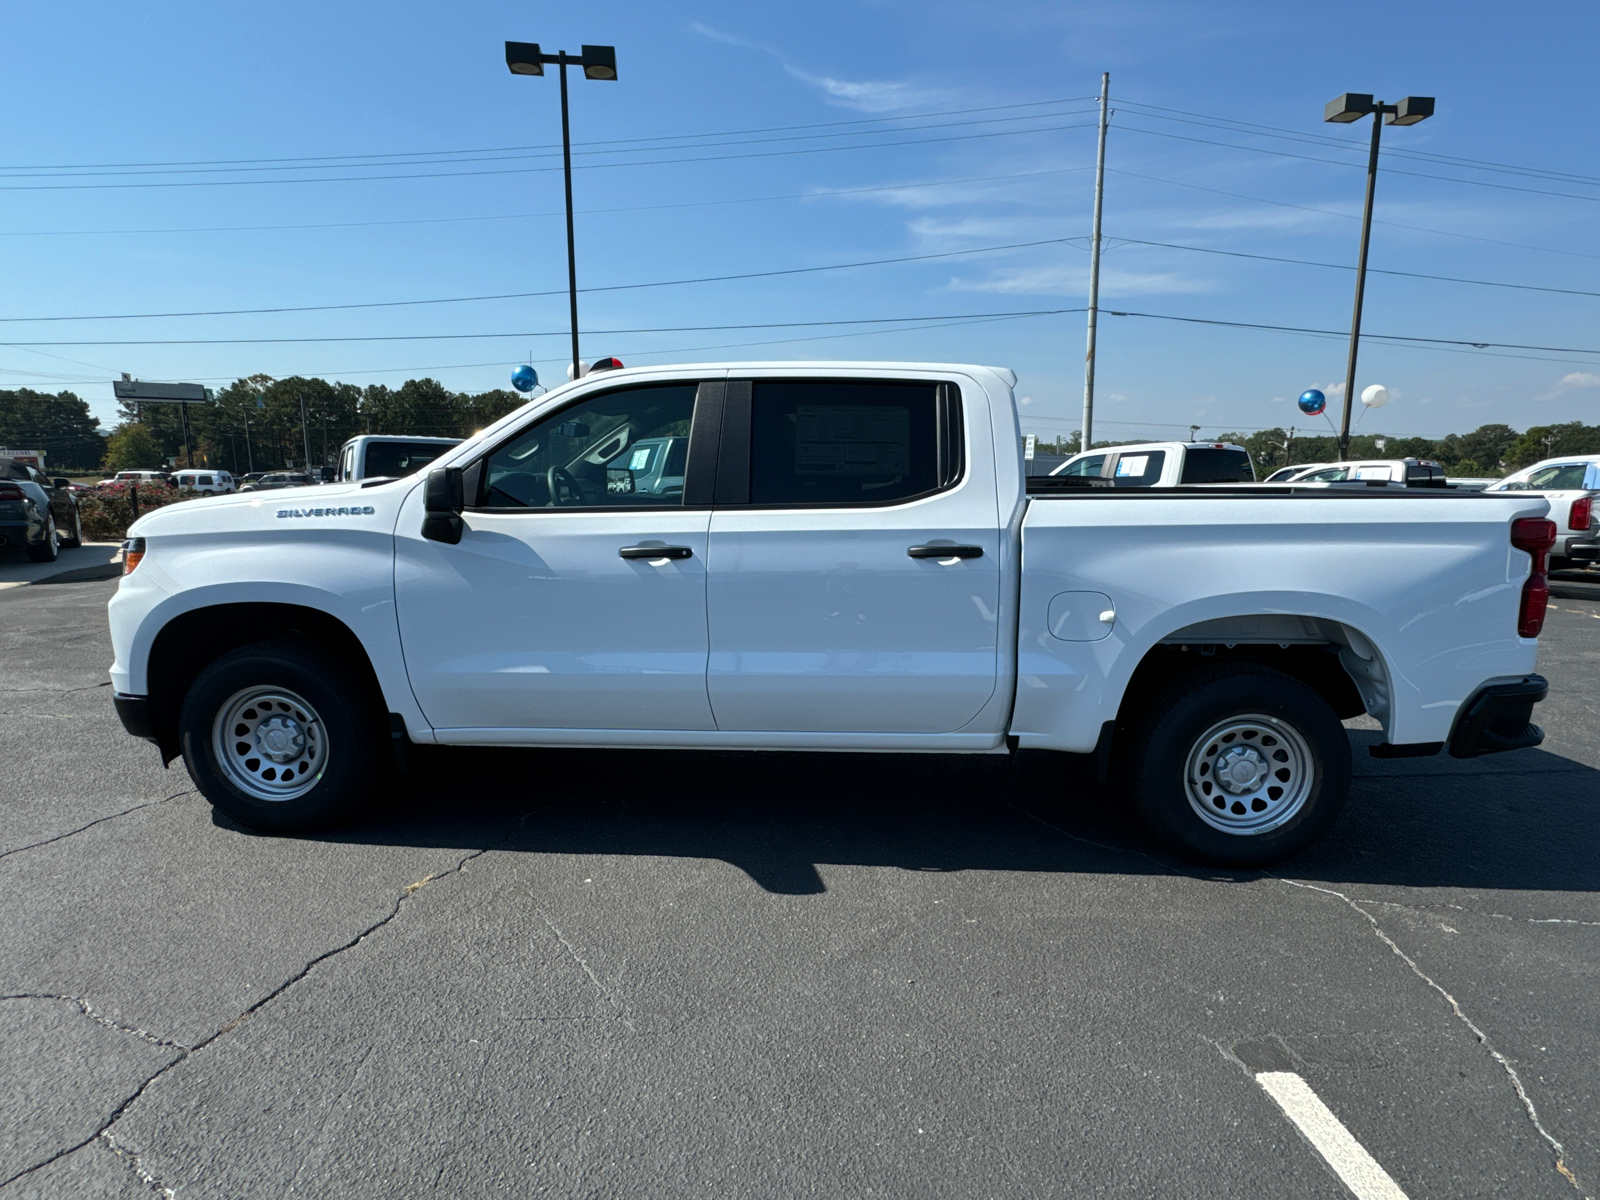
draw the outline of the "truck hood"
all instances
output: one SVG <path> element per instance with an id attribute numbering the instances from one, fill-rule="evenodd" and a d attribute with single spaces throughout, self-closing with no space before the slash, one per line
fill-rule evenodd
<path id="1" fill-rule="evenodd" d="M 273 528 L 292 520 L 309 524 L 370 520 L 380 524 L 386 513 L 392 529 L 392 516 L 404 495 L 421 480 L 413 476 L 367 487 L 357 483 L 312 486 L 199 498 L 167 505 L 141 516 L 129 529 L 129 536 L 157 536 Z"/>

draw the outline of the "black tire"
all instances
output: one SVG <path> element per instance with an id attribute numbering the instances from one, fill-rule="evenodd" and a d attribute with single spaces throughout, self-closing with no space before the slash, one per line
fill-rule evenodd
<path id="1" fill-rule="evenodd" d="M 47 517 L 44 541 L 39 544 L 27 544 L 26 549 L 29 560 L 38 563 L 49 563 L 58 560 L 60 545 L 53 515 Z"/>
<path id="2" fill-rule="evenodd" d="M 1145 700 L 1146 716 L 1134 726 L 1127 776 L 1132 801 L 1146 825 L 1183 856 L 1209 864 L 1236 867 L 1260 867 L 1299 853 L 1329 829 L 1343 807 L 1352 774 L 1349 738 L 1331 706 L 1307 685 L 1279 671 L 1252 665 L 1225 665 L 1202 669 L 1180 677 Z M 1211 782 L 1213 765 L 1222 765 L 1229 754 L 1237 757 L 1227 770 L 1261 782 L 1243 782 L 1231 773 L 1225 787 Z M 1189 779 L 1191 761 L 1196 765 L 1194 783 Z"/>
<path id="3" fill-rule="evenodd" d="M 242 825 L 267 832 L 297 832 L 329 826 L 353 815 L 366 797 L 387 782 L 389 758 L 379 706 L 368 685 L 343 662 L 320 653 L 299 638 L 284 638 L 247 645 L 221 656 L 201 672 L 184 698 L 179 719 L 180 745 L 187 770 L 202 793 L 219 810 Z M 220 761 L 216 724 L 240 697 L 260 688 L 282 691 L 302 699 L 311 709 L 315 748 L 321 751 L 313 787 L 301 794 L 272 799 L 250 794 L 235 779 L 252 774 L 244 769 L 245 762 L 260 763 L 259 777 L 272 779 L 273 763 L 257 756 L 225 764 Z M 306 716 L 279 702 L 280 722 Z M 225 729 L 224 751 L 246 745 Z M 285 773 L 305 764 L 285 762 Z M 244 711 L 253 721 L 261 715 L 248 707 Z M 265 722 L 250 738 L 265 731 Z"/>
<path id="4" fill-rule="evenodd" d="M 83 541 L 81 512 L 74 503 L 72 526 L 72 537 L 63 536 L 59 541 L 62 548 L 74 549 L 82 547 Z"/>

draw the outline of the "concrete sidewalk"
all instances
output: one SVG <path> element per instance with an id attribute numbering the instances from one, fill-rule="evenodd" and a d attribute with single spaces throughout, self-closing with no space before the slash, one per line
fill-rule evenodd
<path id="1" fill-rule="evenodd" d="M 4 589 L 43 582 L 65 582 L 113 578 L 120 573 L 120 542 L 85 542 L 81 547 L 61 550 L 54 563 L 35 563 L 30 561 L 23 550 L 0 551 L 0 589 Z"/>

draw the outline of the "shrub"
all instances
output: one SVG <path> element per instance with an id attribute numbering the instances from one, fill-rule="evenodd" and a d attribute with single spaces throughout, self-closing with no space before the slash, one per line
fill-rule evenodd
<path id="1" fill-rule="evenodd" d="M 77 495 L 85 538 L 96 541 L 119 541 L 126 537 L 128 528 L 135 518 L 132 508 L 131 485 L 114 482 Z M 146 483 L 138 487 L 138 514 L 142 515 L 150 510 L 197 497 L 201 493 L 186 489 L 182 490 L 166 485 Z"/>

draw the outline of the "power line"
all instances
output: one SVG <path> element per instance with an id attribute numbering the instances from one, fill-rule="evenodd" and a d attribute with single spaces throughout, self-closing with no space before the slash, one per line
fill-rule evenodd
<path id="1" fill-rule="evenodd" d="M 19 348 L 42 346 L 137 346 L 302 344 L 373 342 L 521 339 L 570 336 L 570 329 L 548 331 L 518 331 L 499 333 L 378 335 L 258 338 L 234 338 L 11 342 L 0 342 L 0 346 Z M 1082 307 L 1011 312 L 817 321 L 780 322 L 744 324 L 602 329 L 583 330 L 587 336 L 603 336 L 652 333 L 792 328 L 873 324 L 900 324 L 928 321 L 1054 315 L 1085 311 Z"/>
<path id="2" fill-rule="evenodd" d="M 1351 220 L 1361 220 L 1356 215 L 1335 210 L 1244 194 L 1107 166 L 1107 171 L 1126 176 L 1248 201 Z M 1519 243 L 1375 218 L 1374 224 L 1448 237 L 1547 253 L 1600 260 L 1600 254 Z"/>
<path id="3" fill-rule="evenodd" d="M 70 170 L 127 167 L 191 167 L 244 165 L 268 163 L 286 164 L 415 157 L 420 158 L 446 155 L 506 153 L 560 149 L 560 143 L 526 146 L 492 147 L 440 150 L 275 158 L 196 160 L 174 160 L 137 163 L 47 164 L 0 166 L 0 172 L 27 170 Z M 672 141 L 710 137 L 725 137 L 903 121 L 1050 106 L 1094 100 L 1089 96 L 913 114 L 854 119 L 842 121 L 650 137 L 574 142 L 573 146 L 584 147 Z"/>
<path id="4" fill-rule="evenodd" d="M 172 182 L 84 184 L 0 185 L 0 191 L 159 189 L 213 187 L 239 187 L 313 183 L 352 182 L 491 176 L 559 171 L 561 166 L 545 167 L 519 167 L 482 171 L 453 171 L 395 174 L 278 179 L 197 180 Z M 589 169 L 724 162 L 945 143 L 972 140 L 1009 137 L 1095 127 L 1090 123 L 1040 126 L 1035 128 L 891 141 L 725 155 L 670 158 L 640 161 L 582 164 Z"/>
<path id="5" fill-rule="evenodd" d="M 306 306 L 287 306 L 247 309 L 35 317 L 0 317 L 0 323 L 19 323 L 181 318 L 216 316 L 259 315 L 386 308 L 537 298 L 567 294 L 567 288 L 544 291 L 473 296 Z M 583 288 L 580 293 L 598 293 L 785 276 L 940 259 L 1039 247 L 1064 243 L 1077 239 L 1057 238 L 1030 242 L 856 262 L 705 277 Z"/>
<path id="6" fill-rule="evenodd" d="M 336 229 L 551 218 L 564 216 L 564 209 L 540 213 L 493 214 L 476 216 L 421 218 L 294 224 L 186 227 L 108 230 L 0 231 L 0 237 L 93 236 Z M 990 183 L 1089 170 L 1083 166 L 900 184 L 877 185 L 869 187 L 819 190 L 778 195 L 577 210 L 576 215 L 596 215 L 724 206 L 911 190 L 976 183 Z"/>
<path id="7" fill-rule="evenodd" d="M 1329 165 L 1360 168 L 1361 163 L 1322 158 L 1263 147 L 1251 146 L 1132 126 L 1124 123 L 1117 127 L 1122 131 L 1215 146 L 1254 153 Z M 1588 195 L 1560 192 L 1481 180 L 1463 179 L 1384 166 L 1385 173 L 1494 189 L 1580 200 L 1590 202 L 1600 202 L 1600 195 Z"/>
<path id="8" fill-rule="evenodd" d="M 1381 334 L 1363 330 L 1363 337 L 1395 342 L 1467 347 L 1478 349 L 1494 348 L 1592 355 L 1600 355 L 1600 349 L 1557 347 L 1406 335 Z M 1231 327 L 1318 335 L 1345 338 L 1348 332 L 1183 316 L 1126 311 L 1107 310 L 1113 316 L 1135 317 Z"/>
<path id="9" fill-rule="evenodd" d="M 1188 245 L 1128 238 L 1114 238 L 1120 243 L 1182 250 L 1261 261 L 1351 271 L 1356 269 L 1353 265 L 1274 256 Z M 1482 286 L 1600 298 L 1600 292 L 1556 287 L 1474 279 L 1369 267 L 1367 273 Z"/>
<path id="10" fill-rule="evenodd" d="M 1236 119 L 1120 99 L 1119 105 L 1135 110 L 1154 110 L 1136 114 L 1175 122 L 1300 142 L 1309 144 L 1330 146 L 1359 152 L 1363 147 L 1343 138 L 1240 121 Z M 1480 170 L 1521 175 L 1558 182 L 1600 185 L 1599 177 L 1434 153 L 1401 146 L 1386 149 L 1386 155 L 1420 161 Z M 1162 114 L 1183 114 L 1174 117 Z"/>
<path id="11" fill-rule="evenodd" d="M 886 134 L 916 132 L 1081 115 L 1088 109 L 1044 114 L 1030 114 L 882 129 L 855 130 L 816 134 L 801 134 L 772 138 L 742 138 L 726 141 L 702 141 L 694 144 L 668 147 L 675 150 L 699 150 L 732 146 L 737 147 L 776 144 L 786 142 L 855 137 L 874 137 Z M 75 179 L 114 176 L 182 175 L 354 169 L 364 169 L 364 164 L 343 163 L 307 164 L 295 167 L 264 166 L 252 167 L 158 169 L 138 171 L 93 171 L 69 173 L 49 172 L 1 175 L 0 179 L 51 178 Z M 559 157 L 559 153 L 540 150 L 536 152 L 510 154 L 502 153 L 373 163 L 372 167 L 435 166 L 482 162 L 508 162 Z M 574 150 L 574 157 L 655 153 L 663 148 L 655 144 L 602 149 Z"/>

